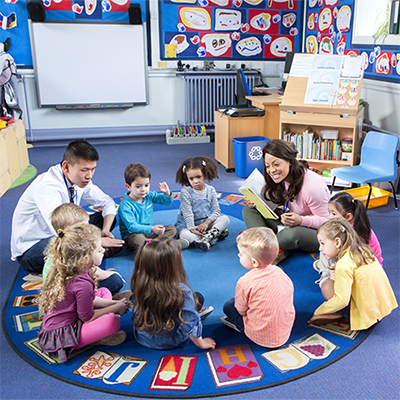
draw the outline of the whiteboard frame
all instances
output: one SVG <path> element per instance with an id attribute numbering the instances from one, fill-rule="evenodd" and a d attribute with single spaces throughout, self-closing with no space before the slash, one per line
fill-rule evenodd
<path id="1" fill-rule="evenodd" d="M 132 25 L 128 23 L 103 22 L 47 21 L 42 23 L 29 21 L 29 27 L 33 61 L 39 107 L 55 107 L 59 109 L 87 109 L 128 108 L 137 105 L 148 105 L 148 72 L 147 61 L 146 28 L 145 23 L 138 25 Z M 129 44 L 139 39 L 140 46 L 138 53 L 126 51 Z M 59 49 L 66 50 L 61 52 L 54 54 Z M 116 65 L 110 66 L 114 58 Z M 86 46 L 89 41 L 91 46 Z M 72 71 L 72 75 L 66 72 Z"/>

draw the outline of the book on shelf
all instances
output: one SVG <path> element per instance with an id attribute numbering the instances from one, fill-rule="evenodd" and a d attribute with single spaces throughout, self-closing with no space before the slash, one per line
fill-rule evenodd
<path id="1" fill-rule="evenodd" d="M 294 144 L 298 153 L 297 157 L 301 159 L 326 160 L 338 161 L 342 159 L 342 152 L 340 140 L 334 139 L 323 139 L 315 132 L 308 128 L 302 132 L 293 132 L 288 129 L 283 132 L 283 139 Z"/>
<path id="2" fill-rule="evenodd" d="M 264 218 L 269 219 L 278 219 L 278 217 L 274 211 L 277 207 L 277 205 L 269 201 L 267 201 L 262 198 L 261 191 L 265 185 L 265 181 L 263 176 L 259 170 L 256 167 L 238 190 L 250 201 L 255 204 L 258 211 L 262 214 Z"/>

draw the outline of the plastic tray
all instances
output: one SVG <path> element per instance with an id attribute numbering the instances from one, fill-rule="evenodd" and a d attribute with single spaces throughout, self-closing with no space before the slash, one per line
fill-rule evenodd
<path id="1" fill-rule="evenodd" d="M 377 207 L 387 205 L 389 197 L 393 195 L 392 193 L 382 189 L 372 186 L 372 190 L 371 197 L 369 202 L 368 209 Z M 369 190 L 369 186 L 364 186 L 360 187 L 346 190 L 343 191 L 351 194 L 354 198 L 363 202 L 364 206 L 366 206 Z"/>

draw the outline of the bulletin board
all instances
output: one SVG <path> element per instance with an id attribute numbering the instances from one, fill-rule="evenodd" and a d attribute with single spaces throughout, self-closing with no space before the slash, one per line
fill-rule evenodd
<path id="1" fill-rule="evenodd" d="M 149 20 L 149 16 L 148 1 L 144 0 L 61 0 L 54 1 L 49 0 L 44 0 L 43 3 L 46 15 L 46 21 L 50 20 L 61 21 L 87 21 L 110 22 L 129 22 L 128 8 L 130 3 L 140 4 L 141 8 L 142 19 L 143 23 Z M 0 41 L 4 42 L 7 38 L 11 38 L 11 47 L 9 52 L 13 57 L 19 69 L 32 68 L 33 63 L 28 24 L 27 0 L 0 0 L 0 16 L 2 19 L 2 23 L 0 31 Z M 146 24 L 147 48 L 148 57 L 147 62 L 150 66 L 150 29 L 149 24 Z"/>
<path id="2" fill-rule="evenodd" d="M 161 0 L 159 4 L 160 42 L 160 58 L 166 60 L 171 58 L 196 60 L 200 59 L 249 60 L 284 60 L 288 51 L 301 52 L 302 12 L 303 2 L 296 0 Z"/>
<path id="3" fill-rule="evenodd" d="M 352 32 L 354 13 L 354 0 L 307 0 L 306 15 L 305 44 L 304 48 L 307 53 L 320 54 L 357 55 L 364 57 L 364 78 L 400 83 L 400 50 L 398 46 L 378 45 L 352 45 Z"/>

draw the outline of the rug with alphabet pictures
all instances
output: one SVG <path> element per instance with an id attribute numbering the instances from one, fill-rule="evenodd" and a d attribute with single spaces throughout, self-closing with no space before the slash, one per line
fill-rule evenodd
<path id="1" fill-rule="evenodd" d="M 43 372 L 73 384 L 96 390 L 124 395 L 160 398 L 201 397 L 238 393 L 266 388 L 292 381 L 319 370 L 338 360 L 363 342 L 372 330 L 356 332 L 351 331 L 347 320 L 320 327 L 311 326 L 307 323 L 314 310 L 324 301 L 319 288 L 314 282 L 320 277 L 311 265 L 319 254 L 298 253 L 283 261 L 280 265 L 293 281 L 295 290 L 294 300 L 296 311 L 296 318 L 289 341 L 283 346 L 277 349 L 264 348 L 254 344 L 244 336 L 222 324 L 220 319 L 224 302 L 233 297 L 237 280 L 247 271 L 240 265 L 237 255 L 236 237 L 246 227 L 242 219 L 243 198 L 237 194 L 220 193 L 221 212 L 230 217 L 229 236 L 223 241 L 219 241 L 206 253 L 192 246 L 182 252 L 190 286 L 204 295 L 206 306 L 213 305 L 214 311 L 204 322 L 203 337 L 211 337 L 218 343 L 214 351 L 203 351 L 190 342 L 186 347 L 166 351 L 152 350 L 141 346 L 133 339 L 131 315 L 127 314 L 121 317 L 121 327 L 127 334 L 127 339 L 123 344 L 114 347 L 100 346 L 89 346 L 78 351 L 62 365 L 55 359 L 41 352 L 37 342 L 37 334 L 42 318 L 38 310 L 37 299 L 42 283 L 41 275 L 29 275 L 25 270 L 19 270 L 3 311 L 3 329 L 11 345 L 22 358 Z M 101 267 L 117 269 L 126 281 L 123 290 L 129 288 L 130 275 L 134 266 L 134 255 L 125 249 L 117 255 L 104 261 Z M 179 204 L 177 199 L 171 207 L 154 206 L 154 224 L 174 224 Z M 118 226 L 113 232 L 119 238 Z M 117 197 L 116 205 L 121 201 Z"/>

